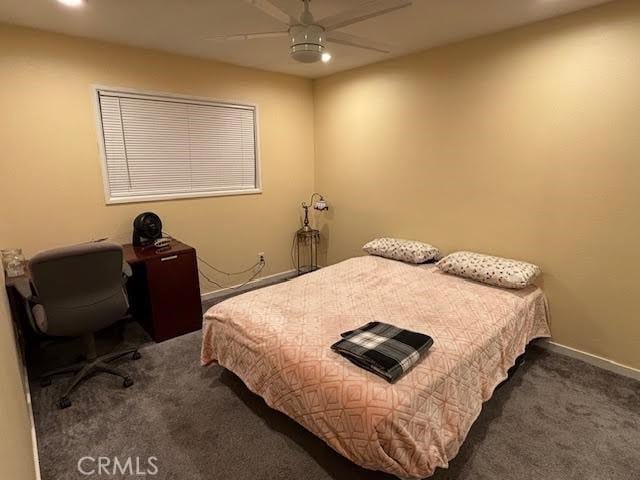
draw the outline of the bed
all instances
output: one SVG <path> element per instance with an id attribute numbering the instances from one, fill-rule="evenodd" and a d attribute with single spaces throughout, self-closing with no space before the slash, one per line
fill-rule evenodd
<path id="1" fill-rule="evenodd" d="M 538 287 L 510 290 L 489 286 L 442 273 L 434 265 L 414 265 L 373 256 L 364 256 L 350 259 L 290 281 L 234 297 L 211 308 L 204 316 L 201 362 L 206 365 L 216 362 L 240 377 L 249 389 L 263 398 L 269 406 L 286 414 L 324 441 L 339 453 L 364 468 L 383 471 L 404 478 L 421 478 L 431 475 L 437 467 L 445 467 L 456 454 L 485 402 L 532 339 L 549 336 L 547 307 L 544 295 Z M 340 338 L 340 334 L 374 320 L 425 333 L 435 340 L 425 358 L 393 385 L 354 365 L 331 350 L 329 346 Z"/>

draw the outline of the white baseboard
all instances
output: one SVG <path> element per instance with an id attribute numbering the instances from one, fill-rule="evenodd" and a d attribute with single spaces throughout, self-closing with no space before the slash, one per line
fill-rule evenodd
<path id="1" fill-rule="evenodd" d="M 34 462 L 35 476 L 35 480 L 41 480 L 41 475 L 39 458 L 38 445 L 35 426 L 35 421 L 33 411 L 33 407 L 27 368 L 25 364 L 23 364 L 23 376 L 25 384 L 24 385 L 27 408 L 29 416 L 32 444 Z"/>
<path id="2" fill-rule="evenodd" d="M 220 298 L 225 297 L 233 293 L 240 293 L 277 283 L 292 278 L 296 275 L 296 270 L 290 270 L 278 273 L 256 279 L 251 281 L 244 285 L 233 286 L 202 294 L 201 295 L 202 302 Z"/>
<path id="3" fill-rule="evenodd" d="M 640 370 L 624 365 L 618 363 L 608 359 L 557 343 L 550 340 L 539 340 L 536 344 L 551 351 L 575 358 L 595 366 L 636 380 L 640 380 Z"/>

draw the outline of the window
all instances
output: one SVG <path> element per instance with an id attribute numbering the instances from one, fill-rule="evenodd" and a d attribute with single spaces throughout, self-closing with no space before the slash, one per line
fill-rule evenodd
<path id="1" fill-rule="evenodd" d="M 149 200 L 254 193 L 260 192 L 257 144 L 257 113 L 256 106 L 222 103 L 185 97 L 151 95 L 98 88 L 97 93 L 99 129 L 102 143 L 104 184 L 107 203 L 119 203 Z"/>

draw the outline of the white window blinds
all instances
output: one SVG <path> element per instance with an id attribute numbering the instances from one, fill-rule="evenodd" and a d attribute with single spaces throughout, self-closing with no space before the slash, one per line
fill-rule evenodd
<path id="1" fill-rule="evenodd" d="M 256 107 L 252 106 L 220 103 L 183 98 L 138 94 L 99 89 L 97 93 L 100 125 L 104 149 L 105 188 L 108 202 L 115 203 L 145 200 L 259 192 L 258 171 Z"/>

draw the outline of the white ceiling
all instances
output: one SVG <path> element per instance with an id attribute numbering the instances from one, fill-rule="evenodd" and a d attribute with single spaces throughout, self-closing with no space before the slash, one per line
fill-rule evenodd
<path id="1" fill-rule="evenodd" d="M 80 8 L 65 7 L 54 0 L 0 0 L 0 21 L 124 44 L 151 48 L 193 56 L 215 59 L 231 63 L 314 78 L 458 40 L 538 21 L 609 1 L 605 0 L 416 0 L 410 7 L 342 29 L 346 32 L 393 45 L 392 54 L 383 54 L 341 45 L 330 45 L 334 60 L 327 64 L 299 64 L 288 57 L 288 41 L 287 37 L 244 41 L 217 41 L 206 38 L 216 35 L 281 29 L 278 22 L 242 0 L 89 0 Z M 366 0 L 312 0 L 311 9 L 317 19 L 361 4 Z"/>

